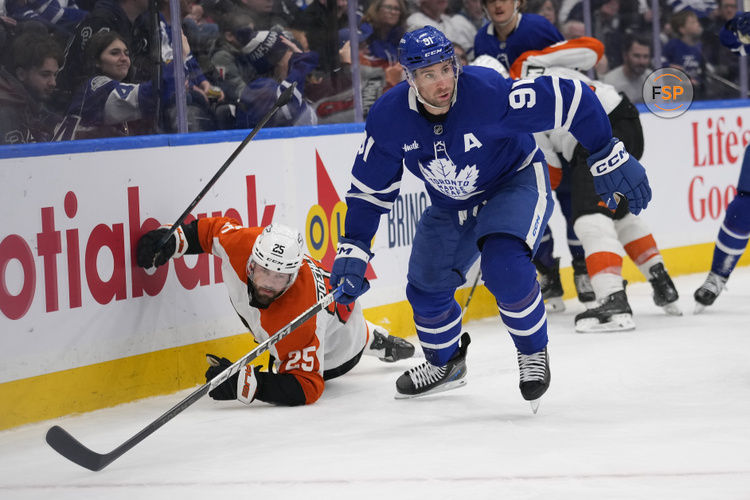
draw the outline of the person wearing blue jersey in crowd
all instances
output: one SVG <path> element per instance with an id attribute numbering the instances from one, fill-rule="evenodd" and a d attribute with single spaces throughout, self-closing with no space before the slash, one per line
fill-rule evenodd
<path id="1" fill-rule="evenodd" d="M 75 93 L 65 118 L 56 131 L 54 140 L 71 140 L 76 139 L 138 135 L 151 132 L 159 100 L 152 81 L 140 83 L 126 83 L 131 71 L 131 59 L 124 37 L 113 31 L 104 31 L 94 35 L 87 46 L 86 56 L 89 78 Z M 172 62 L 163 65 L 162 76 L 161 103 L 168 102 L 174 93 L 175 87 L 173 75 Z M 191 51 L 183 34 L 183 58 L 189 57 Z"/>
<path id="2" fill-rule="evenodd" d="M 704 283 L 695 291 L 694 296 L 696 303 L 696 312 L 701 312 L 708 306 L 712 305 L 724 288 L 729 277 L 746 248 L 750 235 L 750 146 L 745 151 L 737 188 L 737 196 L 727 205 L 726 213 L 718 234 L 714 250 L 711 269 Z M 722 42 L 732 50 L 744 55 L 750 52 L 750 12 L 743 12 L 735 15 L 733 19 L 727 22 L 721 30 L 719 35 Z"/>
<path id="3" fill-rule="evenodd" d="M 520 12 L 523 0 L 483 0 L 483 7 L 491 21 L 477 32 L 474 43 L 474 56 L 489 55 L 499 60 L 508 70 L 517 57 L 528 50 L 540 50 L 565 39 L 556 27 L 541 15 Z"/>
<path id="4" fill-rule="evenodd" d="M 486 286 L 496 298 L 502 321 L 516 346 L 522 396 L 535 408 L 550 383 L 546 313 L 532 259 L 553 207 L 545 159 L 533 140 L 532 132 L 564 126 L 592 153 L 588 162 L 594 176 L 597 192 L 610 207 L 616 207 L 615 197 L 625 196 L 635 214 L 647 206 L 651 194 L 644 168 L 612 135 L 607 116 L 592 91 L 579 81 L 548 77 L 512 82 L 490 69 L 471 66 L 462 69 L 455 56 L 452 43 L 437 29 L 428 26 L 405 34 L 399 45 L 399 58 L 408 78 L 384 94 L 373 106 L 367 118 L 364 139 L 353 164 L 351 186 L 346 198 L 348 209 L 332 270 L 331 284 L 343 285 L 337 301 L 347 304 L 370 288 L 364 274 L 372 254 L 369 247 L 382 215 L 390 211 L 398 194 L 404 167 L 423 181 L 432 203 L 422 215 L 415 234 L 408 268 L 406 292 L 426 362 L 405 372 L 396 382 L 397 398 L 408 398 L 453 388 L 465 384 L 468 333 L 462 333 L 462 311 L 453 294 L 466 281 L 466 273 L 478 257 Z"/>

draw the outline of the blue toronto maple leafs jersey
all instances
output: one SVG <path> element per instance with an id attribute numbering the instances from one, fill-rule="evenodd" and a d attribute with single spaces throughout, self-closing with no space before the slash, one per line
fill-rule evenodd
<path id="1" fill-rule="evenodd" d="M 500 41 L 495 35 L 493 23 L 488 23 L 478 31 L 475 37 L 474 51 L 475 57 L 482 55 L 489 55 L 497 59 L 508 69 L 521 54 L 529 50 L 541 50 L 560 41 L 564 41 L 562 34 L 544 17 L 534 14 L 525 13 L 520 15 L 517 27 L 504 41 Z"/>
<path id="2" fill-rule="evenodd" d="M 365 137 L 354 162 L 351 187 L 346 197 L 348 208 L 345 225 L 346 237 L 369 242 L 376 232 L 380 216 L 390 211 L 398 194 L 404 167 L 423 181 L 434 205 L 457 210 L 470 209 L 493 195 L 519 170 L 542 158 L 531 133 L 561 127 L 569 130 L 588 151 L 598 151 L 606 145 L 612 136 L 608 118 L 593 92 L 579 81 L 546 76 L 530 80 L 507 80 L 490 68 L 468 66 L 459 77 L 455 102 L 442 121 L 430 121 L 419 112 L 415 92 L 403 81 L 383 95 L 372 107 L 366 121 Z"/>

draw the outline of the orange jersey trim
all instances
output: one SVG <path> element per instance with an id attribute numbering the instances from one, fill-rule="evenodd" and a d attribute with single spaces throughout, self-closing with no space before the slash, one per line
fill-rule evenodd
<path id="1" fill-rule="evenodd" d="M 538 56 L 549 56 L 564 50 L 577 49 L 588 49 L 594 51 L 597 56 L 597 63 L 604 54 L 604 44 L 595 38 L 585 36 L 554 44 L 541 50 L 533 50 L 527 51 L 522 54 L 516 59 L 511 67 L 509 72 L 512 79 L 516 79 L 520 78 L 523 72 L 523 64 L 528 58 Z M 551 61 L 550 66 L 560 65 Z"/>

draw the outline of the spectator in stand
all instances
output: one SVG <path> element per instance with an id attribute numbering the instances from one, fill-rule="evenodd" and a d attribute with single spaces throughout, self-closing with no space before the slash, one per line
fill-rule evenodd
<path id="1" fill-rule="evenodd" d="M 277 0 L 238 0 L 238 6 L 241 12 L 248 14 L 253 18 L 255 28 L 259 30 L 272 30 L 281 31 L 289 27 L 299 9 L 293 2 L 284 2 Z"/>
<path id="2" fill-rule="evenodd" d="M 553 25 L 557 27 L 557 13 L 558 7 L 554 0 L 527 0 L 524 10 L 526 12 L 537 14 L 545 18 Z"/>
<path id="3" fill-rule="evenodd" d="M 45 103 L 49 102 L 56 88 L 56 75 L 62 60 L 62 49 L 48 36 L 43 36 L 33 33 L 25 33 L 15 39 L 10 48 L 13 74 L 0 67 L 0 144 L 17 144 L 49 141 L 52 136 L 52 127 L 60 120 L 46 108 Z"/>
<path id="4" fill-rule="evenodd" d="M 253 35 L 252 20 L 249 16 L 241 14 L 226 14 L 219 21 L 219 29 L 222 35 L 217 41 L 215 48 L 211 56 L 211 62 L 215 69 L 218 78 L 218 82 L 225 94 L 227 102 L 236 103 L 247 84 L 257 77 L 258 72 L 245 53 L 251 49 L 247 46 Z"/>
<path id="5" fill-rule="evenodd" d="M 704 30 L 702 41 L 708 71 L 707 75 L 713 80 L 707 89 L 708 97 L 720 99 L 737 98 L 740 94 L 736 84 L 739 80 L 739 59 L 737 54 L 720 42 L 719 35 L 720 30 L 733 19 L 738 10 L 736 0 L 720 0 L 716 18 L 712 20 Z"/>
<path id="6" fill-rule="evenodd" d="M 717 4 L 716 0 L 667 0 L 667 4 L 671 9 L 673 13 L 676 13 L 686 11 L 694 12 L 698 18 L 702 19 L 709 18 L 717 10 Z"/>
<path id="7" fill-rule="evenodd" d="M 340 45 L 346 41 L 337 39 L 339 30 L 348 27 L 347 0 L 336 0 L 336 8 L 334 13 L 329 13 L 327 6 L 327 0 L 313 0 L 306 8 L 298 13 L 291 27 L 295 38 L 299 41 L 303 50 L 309 50 L 319 54 L 319 68 L 322 72 L 330 75 L 341 68 L 341 62 L 338 54 Z"/>
<path id="8" fill-rule="evenodd" d="M 213 103 L 223 102 L 225 96 L 221 89 L 212 85 L 205 76 L 193 54 L 184 54 L 187 73 L 188 87 L 186 94 L 187 121 L 188 131 L 209 131 L 217 128 L 211 107 Z M 159 11 L 161 49 L 162 63 L 170 63 L 174 57 L 172 41 L 171 11 L 167 0 L 156 0 Z M 168 132 L 177 132 L 176 102 L 165 103 L 165 112 L 164 129 Z M 187 13 L 188 7 L 186 0 L 181 0 L 180 5 L 182 13 Z"/>
<path id="9" fill-rule="evenodd" d="M 8 15 L 19 22 L 25 22 L 31 20 L 37 21 L 45 25 L 48 29 L 61 43 L 65 43 L 72 34 L 76 26 L 86 15 L 87 11 L 79 9 L 73 1 L 43 0 L 7 0 L 5 4 Z"/>
<path id="10" fill-rule="evenodd" d="M 703 30 L 695 12 L 691 10 L 686 9 L 671 15 L 670 24 L 674 38 L 670 39 L 663 49 L 663 65 L 683 70 L 688 75 L 693 86 L 695 98 L 700 99 L 704 97 L 705 91 L 704 75 L 705 71 L 705 63 L 702 53 L 702 46 L 700 41 Z"/>
<path id="11" fill-rule="evenodd" d="M 491 21 L 488 25 L 477 32 L 474 45 L 474 56 L 487 55 L 498 59 L 508 71 L 515 60 L 524 52 L 531 50 L 541 50 L 551 45 L 564 40 L 562 34 L 546 19 L 539 15 L 530 13 L 520 14 L 525 6 L 524 0 L 483 0 L 483 5 L 487 12 Z"/>
<path id="12" fill-rule="evenodd" d="M 407 18 L 407 31 L 415 30 L 426 26 L 432 26 L 438 29 L 454 44 L 459 44 L 469 55 L 473 60 L 474 40 L 477 33 L 477 28 L 465 17 L 459 14 L 449 15 L 446 13 L 448 6 L 448 0 L 418 0 L 419 11 L 412 14 Z"/>
<path id="13" fill-rule="evenodd" d="M 651 60 L 651 49 L 649 42 L 646 38 L 633 35 L 628 35 L 625 39 L 623 57 L 623 64 L 612 70 L 603 76 L 600 80 L 613 86 L 620 92 L 624 93 L 632 103 L 643 102 L 642 89 L 648 74 L 648 70 Z"/>
<path id="14" fill-rule="evenodd" d="M 463 16 L 472 23 L 477 30 L 481 29 L 489 20 L 484 9 L 483 8 L 481 0 L 462 0 L 462 7 L 458 13 Z"/>
<path id="15" fill-rule="evenodd" d="M 85 66 L 85 56 L 88 44 L 94 35 L 100 32 L 113 31 L 119 34 L 127 47 L 133 68 L 134 76 L 139 82 L 151 78 L 153 64 L 150 60 L 148 35 L 142 26 L 135 21 L 148 10 L 148 0 L 97 0 L 92 11 L 76 27 L 74 36 L 66 48 L 64 63 L 58 76 L 58 86 L 66 95 L 63 100 L 65 105 L 69 104 L 72 93 L 77 90 L 86 79 Z"/>
<path id="16" fill-rule="evenodd" d="M 297 87 L 290 102 L 284 106 L 272 117 L 266 126 L 275 127 L 302 125 L 313 125 L 317 123 L 315 113 L 303 97 L 307 76 L 318 66 L 318 55 L 314 52 L 304 52 L 293 42 L 277 31 L 256 31 L 246 45 L 246 54 L 258 73 L 258 77 L 246 85 L 241 94 L 236 113 L 236 128 L 253 128 L 271 108 L 279 95 L 294 82 Z"/>
<path id="17" fill-rule="evenodd" d="M 68 140 L 90 138 L 135 135 L 154 132 L 152 127 L 159 103 L 169 102 L 174 92 L 173 63 L 165 64 L 162 69 L 161 95 L 157 95 L 152 80 L 141 83 L 125 83 L 131 72 L 131 61 L 124 37 L 112 30 L 95 34 L 88 43 L 85 57 L 88 79 L 75 93 L 66 117 L 56 131 L 55 140 Z M 189 54 L 189 47 L 186 39 L 183 35 L 183 54 Z"/>
<path id="18" fill-rule="evenodd" d="M 373 33 L 368 37 L 367 44 L 370 55 L 392 64 L 398 61 L 397 50 L 400 39 L 406 31 L 407 8 L 404 0 L 374 0 L 367 9 L 362 19 L 361 30 L 367 32 L 370 27 Z"/>
<path id="19" fill-rule="evenodd" d="M 622 64 L 622 50 L 624 33 L 629 27 L 624 25 L 621 19 L 620 12 L 620 0 L 591 0 L 592 13 L 593 11 L 591 36 L 601 41 L 605 46 L 605 54 L 610 67 L 615 67 Z M 569 16 L 566 20 L 574 20 L 583 21 L 583 3 L 581 2 L 571 9 Z"/>

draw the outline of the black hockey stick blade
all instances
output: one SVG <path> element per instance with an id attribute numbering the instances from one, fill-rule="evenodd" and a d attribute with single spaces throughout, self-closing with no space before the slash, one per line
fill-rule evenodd
<path id="1" fill-rule="evenodd" d="M 206 185 L 158 242 L 156 248 L 161 249 L 167 242 L 179 225 L 181 225 L 195 207 L 213 186 L 219 178 L 228 168 L 245 147 L 265 125 L 279 109 L 288 103 L 292 97 L 297 85 L 294 81 L 290 86 L 285 89 L 279 96 L 272 107 L 245 138 Z"/>
<path id="2" fill-rule="evenodd" d="M 301 314 L 211 380 L 207 382 L 133 436 L 109 453 L 101 454 L 89 449 L 60 426 L 52 426 L 46 434 L 46 441 L 58 453 L 69 460 L 83 467 L 93 471 L 100 471 L 168 422 L 173 418 L 237 372 L 244 366 L 262 354 L 270 348 L 334 301 L 336 295 L 341 287 L 337 287 Z"/>

